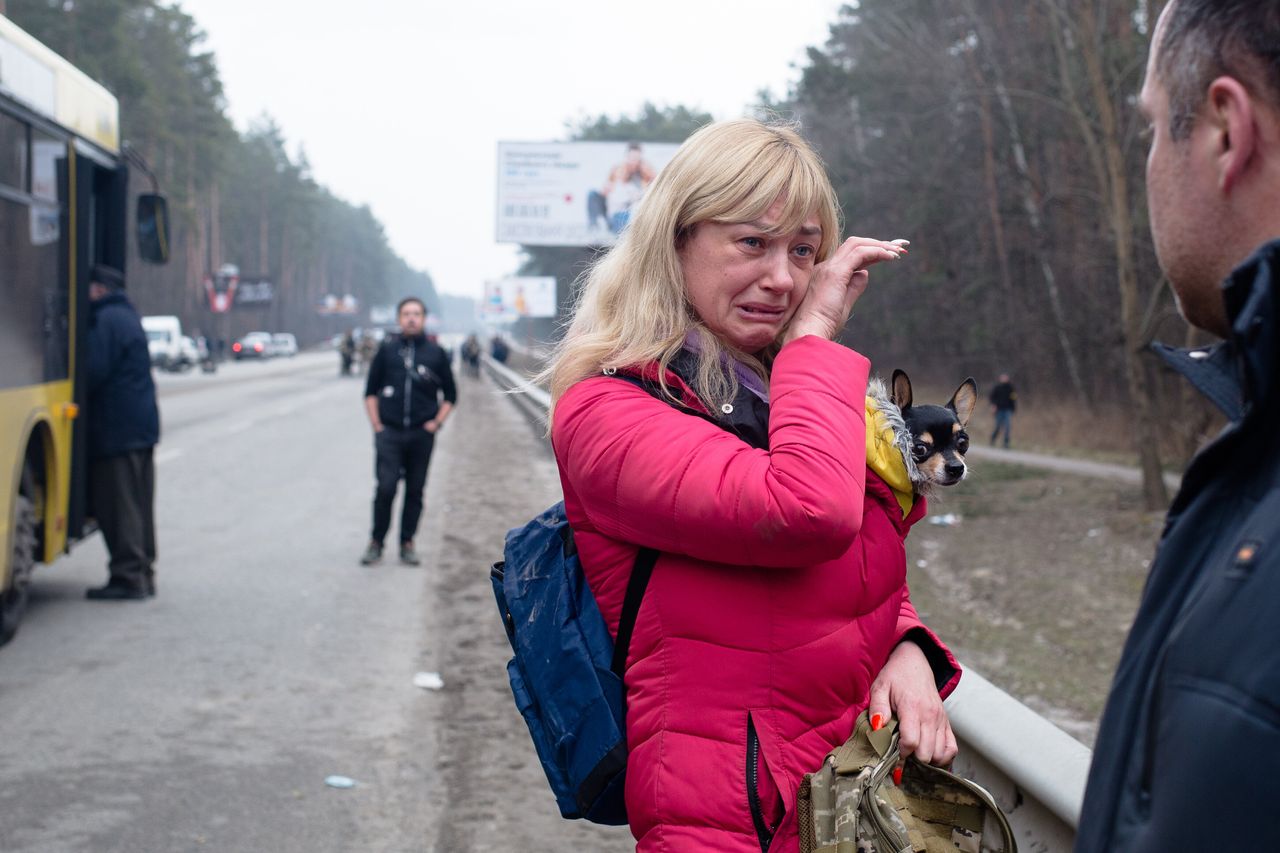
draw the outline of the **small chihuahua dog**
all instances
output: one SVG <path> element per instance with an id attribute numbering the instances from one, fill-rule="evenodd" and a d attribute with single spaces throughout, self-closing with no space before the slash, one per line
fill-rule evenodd
<path id="1" fill-rule="evenodd" d="M 966 378 L 945 405 L 914 405 L 910 379 L 904 370 L 894 370 L 891 382 L 891 400 L 899 409 L 910 437 L 910 452 L 904 453 L 910 478 L 916 493 L 928 495 L 935 487 L 955 485 L 968 473 L 964 458 L 969 446 L 969 437 L 965 429 L 977 403 L 977 387 L 973 378 Z"/>

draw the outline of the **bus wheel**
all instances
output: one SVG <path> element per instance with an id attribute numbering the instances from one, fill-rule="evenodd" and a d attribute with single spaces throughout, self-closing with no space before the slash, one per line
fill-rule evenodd
<path id="1" fill-rule="evenodd" d="M 21 491 L 16 495 L 15 522 L 13 533 L 12 569 L 7 585 L 0 593 L 0 645 L 9 641 L 15 633 L 26 608 L 31 577 L 36 563 L 37 533 L 38 518 L 34 501 L 35 479 L 29 469 L 24 472 Z"/>

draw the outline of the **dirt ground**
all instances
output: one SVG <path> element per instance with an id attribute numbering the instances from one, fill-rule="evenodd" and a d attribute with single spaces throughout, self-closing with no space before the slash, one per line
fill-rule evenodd
<path id="1" fill-rule="evenodd" d="M 1140 595 L 1164 516 L 1143 511 L 1140 490 L 1133 486 L 985 461 L 971 465 L 969 478 L 931 502 L 929 516 L 916 525 L 908 540 L 909 579 L 916 608 L 965 663 L 1087 745 L 1092 746 L 1107 691 Z M 954 526 L 937 525 L 931 521 L 949 514 L 960 517 Z"/>

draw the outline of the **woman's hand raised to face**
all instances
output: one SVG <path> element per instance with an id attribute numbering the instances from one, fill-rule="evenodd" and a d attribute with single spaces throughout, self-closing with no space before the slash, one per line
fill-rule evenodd
<path id="1" fill-rule="evenodd" d="M 848 237 L 830 258 L 815 267 L 805 295 L 783 337 L 783 344 L 809 334 L 832 340 L 844 326 L 856 301 L 866 289 L 869 277 L 869 267 L 882 261 L 895 260 L 906 254 L 909 243 L 905 240 L 883 241 L 868 238 Z"/>

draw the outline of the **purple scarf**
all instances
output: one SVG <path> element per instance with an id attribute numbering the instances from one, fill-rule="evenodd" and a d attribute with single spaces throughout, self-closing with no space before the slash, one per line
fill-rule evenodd
<path id="1" fill-rule="evenodd" d="M 727 352 L 722 350 L 721 355 L 721 361 L 722 367 L 733 371 L 742 386 L 747 389 L 765 403 L 769 404 L 769 391 L 758 374 Z M 684 349 L 701 356 L 702 350 L 698 333 L 691 329 L 686 335 Z"/>

